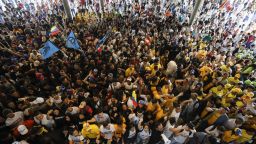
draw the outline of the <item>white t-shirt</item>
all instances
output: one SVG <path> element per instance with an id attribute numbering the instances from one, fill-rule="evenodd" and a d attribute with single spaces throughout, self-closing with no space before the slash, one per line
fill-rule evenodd
<path id="1" fill-rule="evenodd" d="M 169 130 L 171 129 L 169 128 L 174 128 L 174 125 L 171 125 L 169 121 L 168 121 L 164 129 L 164 130 L 163 134 L 168 138 L 172 136 L 173 132 Z"/>
<path id="2" fill-rule="evenodd" d="M 55 123 L 53 119 L 48 119 L 46 114 L 43 114 L 43 119 L 41 120 L 39 120 L 35 118 L 34 119 L 37 124 L 40 124 L 47 127 L 48 128 L 52 128 L 52 127 Z"/>
<path id="3" fill-rule="evenodd" d="M 129 131 L 128 139 L 129 138 L 133 138 L 136 134 L 136 129 L 134 127 L 133 131 L 131 128 Z"/>
<path id="4" fill-rule="evenodd" d="M 5 122 L 6 126 L 16 125 L 17 124 L 23 121 L 24 119 L 24 115 L 22 111 L 19 111 L 14 113 L 14 117 L 12 118 L 7 118 Z"/>
<path id="5" fill-rule="evenodd" d="M 213 125 L 208 127 L 204 130 L 208 133 L 209 133 L 215 137 L 218 137 L 220 134 L 217 128 L 216 128 L 212 130 L 212 129 L 214 126 Z"/>
<path id="6" fill-rule="evenodd" d="M 77 136 L 69 135 L 68 139 L 69 141 L 73 141 L 74 143 L 75 144 L 80 144 L 80 142 L 84 140 L 84 137 L 81 135 Z"/>
<path id="7" fill-rule="evenodd" d="M 66 112 L 69 113 L 72 115 L 78 114 L 80 109 L 77 107 L 72 107 L 72 111 L 70 112 Z"/>
<path id="8" fill-rule="evenodd" d="M 177 121 L 180 115 L 180 112 L 176 112 L 176 109 L 173 109 L 173 110 L 170 117 L 174 117 L 176 121 Z"/>
<path id="9" fill-rule="evenodd" d="M 151 134 L 150 129 L 147 133 L 144 129 L 142 131 L 138 133 L 138 135 L 142 140 L 143 141 L 148 140 L 150 138 Z"/>
<path id="10" fill-rule="evenodd" d="M 114 131 L 115 131 L 114 125 L 113 124 L 109 124 L 110 128 L 109 129 L 105 128 L 102 124 L 100 127 L 100 132 L 104 135 L 106 139 L 112 139 Z"/>
<path id="11" fill-rule="evenodd" d="M 174 138 L 176 142 L 180 143 L 184 143 L 189 136 L 189 131 L 184 130 L 181 134 L 182 135 L 175 136 Z"/>

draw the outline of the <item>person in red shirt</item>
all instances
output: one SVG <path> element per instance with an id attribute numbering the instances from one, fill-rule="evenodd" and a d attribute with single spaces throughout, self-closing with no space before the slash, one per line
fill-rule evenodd
<path id="1" fill-rule="evenodd" d="M 29 131 L 35 124 L 34 120 L 26 120 L 20 125 L 24 125 Z M 18 127 L 16 127 L 12 129 L 12 133 L 14 137 L 19 137 L 21 134 L 18 129 Z"/>

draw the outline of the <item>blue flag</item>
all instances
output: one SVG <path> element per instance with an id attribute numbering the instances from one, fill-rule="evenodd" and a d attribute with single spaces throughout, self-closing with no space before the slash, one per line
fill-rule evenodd
<path id="1" fill-rule="evenodd" d="M 96 48 L 99 48 L 100 46 L 101 45 L 105 42 L 109 35 L 109 31 L 103 38 L 99 40 L 97 46 L 96 44 Z"/>
<path id="2" fill-rule="evenodd" d="M 47 41 L 44 46 L 43 48 L 39 49 L 39 53 L 41 54 L 43 59 L 46 59 L 50 57 L 55 53 L 60 50 L 52 43 L 53 42 Z"/>
<path id="3" fill-rule="evenodd" d="M 67 38 L 66 45 L 66 47 L 75 49 L 79 49 L 80 47 L 78 43 L 78 40 L 76 39 L 73 31 L 72 30 Z"/>

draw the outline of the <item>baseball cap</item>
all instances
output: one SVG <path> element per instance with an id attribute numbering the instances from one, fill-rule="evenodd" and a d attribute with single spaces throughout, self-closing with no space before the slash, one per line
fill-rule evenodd
<path id="1" fill-rule="evenodd" d="M 44 102 L 44 99 L 41 97 L 37 97 L 36 100 L 32 101 L 31 104 L 40 104 Z"/>
<path id="2" fill-rule="evenodd" d="M 98 73 L 98 69 L 94 69 L 93 72 Z"/>
<path id="3" fill-rule="evenodd" d="M 235 128 L 235 134 L 241 136 L 242 134 L 242 130 L 239 128 Z"/>
<path id="4" fill-rule="evenodd" d="M 37 59 L 36 61 L 34 61 L 33 65 L 36 67 L 38 67 L 40 63 Z"/>
<path id="5" fill-rule="evenodd" d="M 127 81 L 131 81 L 132 79 L 133 78 L 129 77 L 128 76 Z"/>
<path id="6" fill-rule="evenodd" d="M 28 130 L 26 126 L 24 125 L 19 125 L 17 129 L 20 134 L 22 135 L 26 135 L 28 132 Z"/>

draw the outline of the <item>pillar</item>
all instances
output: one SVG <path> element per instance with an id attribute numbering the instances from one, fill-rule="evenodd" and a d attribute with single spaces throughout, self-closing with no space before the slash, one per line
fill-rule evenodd
<path id="1" fill-rule="evenodd" d="M 191 16 L 189 22 L 190 27 L 193 23 L 196 16 L 202 5 L 204 1 L 205 0 L 197 0 L 195 5 Z"/>
<path id="2" fill-rule="evenodd" d="M 100 8 L 101 14 L 101 18 L 103 18 L 104 14 L 104 0 L 100 0 Z"/>
<path id="3" fill-rule="evenodd" d="M 65 12 L 67 16 L 68 20 L 72 20 L 72 17 L 70 7 L 68 1 L 69 0 L 62 0 Z"/>

